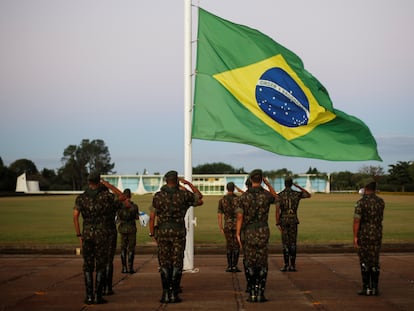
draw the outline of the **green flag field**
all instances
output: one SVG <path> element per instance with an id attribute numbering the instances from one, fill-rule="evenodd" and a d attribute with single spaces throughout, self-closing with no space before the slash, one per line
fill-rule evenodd
<path id="1" fill-rule="evenodd" d="M 72 217 L 75 195 L 36 195 L 32 196 L 0 197 L 0 246 L 4 247 L 19 246 L 17 247 L 71 245 L 77 246 L 79 242 L 75 235 Z M 360 196 L 356 193 L 336 194 L 322 194 L 316 193 L 311 198 L 302 200 L 299 209 L 299 226 L 298 243 L 304 245 L 352 245 L 352 229 L 354 206 Z M 414 243 L 414 195 L 379 193 L 385 202 L 383 243 Z M 194 231 L 194 244 L 225 244 L 225 239 L 218 229 L 217 218 L 217 206 L 220 196 L 204 196 L 204 206 L 194 208 L 194 215 L 197 219 Z M 269 224 L 271 231 L 270 243 L 280 243 L 280 234 L 275 225 L 275 206 L 272 204 L 269 216 Z M 140 210 L 149 214 L 149 209 L 152 199 L 152 194 L 133 196 L 133 201 L 139 205 Z M 152 239 L 148 235 L 148 227 L 143 227 L 137 222 L 138 231 L 137 238 L 137 246 L 151 243 Z"/>

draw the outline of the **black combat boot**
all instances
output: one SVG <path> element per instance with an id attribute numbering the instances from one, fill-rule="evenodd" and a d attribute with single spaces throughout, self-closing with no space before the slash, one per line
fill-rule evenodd
<path id="1" fill-rule="evenodd" d="M 134 252 L 128 252 L 128 273 L 130 274 L 134 274 L 135 272 L 133 268 L 134 258 L 134 254 L 135 256 Z"/>
<path id="2" fill-rule="evenodd" d="M 105 275 L 104 270 L 100 270 L 96 272 L 96 283 L 95 300 L 95 304 L 103 304 L 108 302 L 104 299 L 103 298 L 103 289 L 105 282 Z"/>
<path id="3" fill-rule="evenodd" d="M 371 285 L 371 295 L 376 296 L 380 295 L 379 294 L 378 285 L 379 280 L 380 268 L 381 267 L 377 266 L 375 267 L 371 267 L 370 273 Z"/>
<path id="4" fill-rule="evenodd" d="M 178 294 L 181 291 L 180 286 L 181 279 L 182 275 L 182 270 L 179 268 L 174 267 L 172 270 L 171 286 L 170 288 L 169 297 L 170 303 L 178 303 L 182 301 Z"/>
<path id="5" fill-rule="evenodd" d="M 232 272 L 241 272 L 241 270 L 237 267 L 238 263 L 240 251 L 239 249 L 234 249 L 232 252 Z"/>
<path id="6" fill-rule="evenodd" d="M 105 274 L 105 284 L 103 292 L 103 295 L 113 295 L 114 293 L 112 288 L 113 276 L 113 263 L 109 263 L 106 265 Z"/>
<path id="7" fill-rule="evenodd" d="M 243 264 L 245 276 L 246 282 L 246 288 L 245 292 L 248 293 L 250 292 L 250 287 L 249 289 L 250 281 L 249 282 L 250 278 L 248 271 L 248 268 L 246 266 L 246 262 L 247 261 L 243 260 Z"/>
<path id="8" fill-rule="evenodd" d="M 285 247 L 284 245 L 283 250 L 284 265 L 280 270 L 281 272 L 285 272 L 288 271 L 289 267 L 289 249 L 286 245 Z"/>
<path id="9" fill-rule="evenodd" d="M 247 285 L 249 290 L 248 294 L 248 298 L 247 301 L 250 302 L 257 302 L 257 279 L 258 277 L 257 272 L 257 268 L 253 267 L 249 267 L 247 268 L 248 278 L 248 285 Z"/>
<path id="10" fill-rule="evenodd" d="M 124 273 L 128 273 L 127 267 L 126 256 L 127 250 L 123 248 L 121 250 L 121 255 L 122 271 L 120 272 Z"/>
<path id="11" fill-rule="evenodd" d="M 364 263 L 362 264 L 361 265 L 361 270 L 362 284 L 362 288 L 358 293 L 358 295 L 366 295 L 366 296 L 370 295 L 370 270 Z"/>
<path id="12" fill-rule="evenodd" d="M 162 285 L 163 292 L 160 301 L 162 303 L 169 303 L 169 290 L 171 282 L 171 269 L 161 267 L 160 269 L 160 273 Z"/>
<path id="13" fill-rule="evenodd" d="M 290 247 L 289 252 L 290 262 L 289 271 L 294 272 L 298 271 L 296 269 L 295 263 L 296 259 L 296 245 L 294 245 Z"/>
<path id="14" fill-rule="evenodd" d="M 226 272 L 232 272 L 232 252 L 231 250 L 227 250 L 226 255 L 227 253 L 227 267 L 225 271 Z"/>
<path id="15" fill-rule="evenodd" d="M 94 304 L 94 300 L 93 293 L 94 295 L 93 286 L 93 273 L 91 272 L 84 272 L 84 276 L 86 292 L 86 297 L 84 301 L 85 303 L 89 305 Z"/>
<path id="16" fill-rule="evenodd" d="M 264 267 L 261 267 L 258 272 L 258 281 L 257 298 L 257 302 L 266 302 L 267 300 L 264 294 L 267 278 L 268 269 Z"/>

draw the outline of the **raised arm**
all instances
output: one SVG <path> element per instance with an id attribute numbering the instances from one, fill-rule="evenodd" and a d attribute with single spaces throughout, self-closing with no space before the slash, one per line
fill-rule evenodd
<path id="1" fill-rule="evenodd" d="M 300 190 L 302 190 L 300 191 L 304 194 L 303 198 L 310 198 L 311 196 L 311 194 L 305 189 L 299 185 L 295 183 L 293 183 L 294 186 Z"/>

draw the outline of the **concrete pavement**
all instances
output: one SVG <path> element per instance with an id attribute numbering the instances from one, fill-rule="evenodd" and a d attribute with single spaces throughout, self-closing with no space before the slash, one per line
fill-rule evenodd
<path id="1" fill-rule="evenodd" d="M 83 302 L 85 295 L 81 256 L 71 255 L 0 255 L 0 310 L 39 310 L 43 311 L 54 310 L 227 310 L 333 310 L 414 310 L 414 253 L 385 253 L 381 255 L 380 296 L 376 297 L 357 296 L 356 292 L 360 289 L 360 273 L 356 254 L 344 253 L 326 254 L 298 254 L 297 263 L 298 272 L 279 272 L 282 259 L 280 255 L 269 255 L 269 271 L 266 292 L 269 301 L 265 303 L 250 303 L 246 302 L 244 273 L 225 273 L 226 260 L 225 255 L 195 255 L 194 260 L 195 270 L 184 273 L 182 280 L 183 293 L 181 295 L 183 302 L 176 304 L 161 304 L 159 300 L 161 293 L 161 285 L 156 254 L 136 254 L 135 265 L 137 273 L 130 275 L 121 273 L 119 254 L 115 260 L 114 285 L 115 295 L 106 297 L 108 304 L 85 306 Z"/>

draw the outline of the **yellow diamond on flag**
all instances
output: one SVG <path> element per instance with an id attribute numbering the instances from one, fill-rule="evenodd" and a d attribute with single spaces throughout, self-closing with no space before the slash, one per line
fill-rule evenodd
<path id="1" fill-rule="evenodd" d="M 288 64 L 282 55 L 278 54 L 259 62 L 249 65 L 220 73 L 213 76 L 218 81 L 245 107 L 258 118 L 268 126 L 288 140 L 294 139 L 307 134 L 319 125 L 333 120 L 336 116 L 319 104 L 308 87 L 304 84 L 295 72 Z"/>

